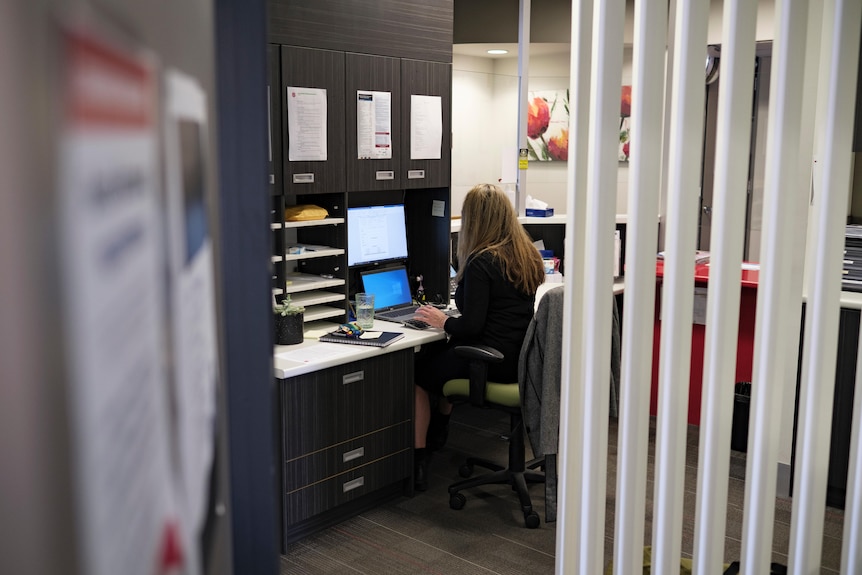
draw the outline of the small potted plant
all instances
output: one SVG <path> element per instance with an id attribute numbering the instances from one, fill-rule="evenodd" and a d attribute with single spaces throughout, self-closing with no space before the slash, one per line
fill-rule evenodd
<path id="1" fill-rule="evenodd" d="M 303 332 L 304 314 L 304 307 L 300 305 L 293 303 L 288 295 L 281 303 L 274 306 L 275 328 L 275 342 L 279 345 L 289 345 L 302 343 L 304 338 Z"/>

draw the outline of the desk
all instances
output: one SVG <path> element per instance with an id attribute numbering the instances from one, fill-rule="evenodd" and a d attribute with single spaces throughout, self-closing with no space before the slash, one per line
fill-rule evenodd
<path id="1" fill-rule="evenodd" d="M 757 291 L 759 271 L 754 269 L 742 269 L 740 279 L 741 292 L 736 365 L 736 382 L 751 381 L 754 343 Z M 701 405 L 704 348 L 705 338 L 705 326 L 701 324 L 693 324 L 691 354 L 688 413 L 688 424 L 699 425 Z M 657 412 L 658 377 L 661 336 L 661 301 L 662 293 L 660 286 L 663 276 L 663 261 L 659 260 L 656 265 L 656 276 L 660 288 L 656 290 L 652 374 L 652 386 L 650 406 L 650 413 L 654 416 Z M 694 287 L 704 287 L 708 286 L 709 264 L 695 265 Z"/>
<path id="2" fill-rule="evenodd" d="M 294 346 L 275 346 L 274 371 L 278 392 L 280 431 L 280 462 L 278 470 L 282 508 L 281 517 L 282 551 L 291 542 L 377 505 L 384 499 L 413 492 L 413 378 L 414 352 L 420 346 L 446 337 L 441 330 L 414 330 L 394 323 L 377 320 L 373 329 L 403 332 L 405 337 L 384 348 L 316 341 L 319 336 L 336 328 L 337 324 L 315 321 L 306 326 L 305 341 Z"/>

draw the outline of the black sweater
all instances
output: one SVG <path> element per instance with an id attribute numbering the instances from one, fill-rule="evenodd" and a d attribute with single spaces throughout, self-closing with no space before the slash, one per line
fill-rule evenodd
<path id="1" fill-rule="evenodd" d="M 535 294 L 524 294 L 506 279 L 501 266 L 491 254 L 484 253 L 469 260 L 463 276 L 456 289 L 455 303 L 462 316 L 447 319 L 444 325 L 445 331 L 452 336 L 450 344 L 482 344 L 491 346 L 502 352 L 506 358 L 507 369 L 516 368 L 519 354 L 526 331 L 534 313 Z"/>

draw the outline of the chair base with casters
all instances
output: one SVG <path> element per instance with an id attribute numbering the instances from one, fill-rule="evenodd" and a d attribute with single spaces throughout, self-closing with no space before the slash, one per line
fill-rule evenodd
<path id="1" fill-rule="evenodd" d="M 526 462 L 523 419 L 521 412 L 519 387 L 517 382 L 504 384 L 487 381 L 487 363 L 502 361 L 503 357 L 498 350 L 485 346 L 458 346 L 455 353 L 470 359 L 470 379 L 452 379 L 443 386 L 443 394 L 452 401 L 461 398 L 469 399 L 471 404 L 475 406 L 500 410 L 510 414 L 510 431 L 508 439 L 508 463 L 506 467 L 477 457 L 470 457 L 458 471 L 461 476 L 467 478 L 449 486 L 450 508 L 460 510 L 466 505 L 466 497 L 460 491 L 482 485 L 497 484 L 508 484 L 517 493 L 526 528 L 537 528 L 541 522 L 539 516 L 533 509 L 528 488 L 531 483 L 541 483 L 545 481 L 544 473 L 533 471 L 544 463 L 544 458 Z M 488 469 L 492 472 L 470 478 L 475 466 Z"/>

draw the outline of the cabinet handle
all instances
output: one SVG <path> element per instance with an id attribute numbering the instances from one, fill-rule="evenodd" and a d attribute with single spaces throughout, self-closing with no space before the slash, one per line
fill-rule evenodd
<path id="1" fill-rule="evenodd" d="M 422 170 L 408 170 L 408 176 L 407 174 L 408 179 L 424 179 L 425 177 L 425 171 L 424 169 Z"/>
<path id="2" fill-rule="evenodd" d="M 345 385 L 356 382 L 364 380 L 364 371 L 361 370 L 356 372 L 344 375 L 342 379 L 343 379 L 343 385 Z"/>
<path id="3" fill-rule="evenodd" d="M 364 476 L 355 479 L 344 483 L 343 486 L 343 492 L 345 493 L 357 488 L 364 486 Z"/>
<path id="4" fill-rule="evenodd" d="M 376 171 L 376 180 L 394 180 L 394 171 Z"/>
<path id="5" fill-rule="evenodd" d="M 314 183 L 314 173 L 304 173 L 300 174 L 293 174 L 293 183 L 299 184 L 306 183 Z"/>
<path id="6" fill-rule="evenodd" d="M 360 458 L 364 456 L 364 447 L 360 447 L 353 450 L 343 453 L 343 459 L 342 457 L 344 463 Z"/>

